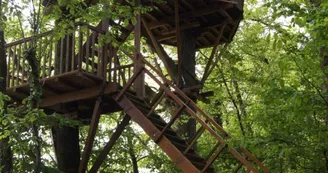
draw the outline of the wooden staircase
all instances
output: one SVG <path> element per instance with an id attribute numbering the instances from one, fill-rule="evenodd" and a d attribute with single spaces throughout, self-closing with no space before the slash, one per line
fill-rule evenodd
<path id="1" fill-rule="evenodd" d="M 126 94 L 120 99 L 119 103 L 123 110 L 130 115 L 133 120 L 138 123 L 153 140 L 160 146 L 179 167 L 186 172 L 198 172 L 198 170 L 204 170 L 203 172 L 211 173 L 214 172 L 214 169 L 210 167 L 205 168 L 206 166 L 206 161 L 201 157 L 192 149 L 188 149 L 188 144 L 170 127 L 170 123 L 166 123 L 161 116 L 151 111 L 151 107 L 143 100 L 131 94 Z"/>
<path id="2" fill-rule="evenodd" d="M 212 173 L 216 172 L 213 167 L 213 164 L 223 153 L 231 155 L 238 160 L 238 165 L 231 171 L 235 173 L 241 171 L 257 173 L 262 172 L 266 173 L 271 172 L 264 165 L 249 152 L 245 148 L 241 147 L 238 150 L 227 144 L 226 140 L 231 139 L 230 135 L 187 96 L 161 73 L 160 69 L 157 69 L 144 59 L 143 62 L 147 67 L 142 67 L 131 77 L 127 83 L 119 93 L 113 97 L 122 108 L 124 112 L 128 114 L 150 137 L 172 160 L 182 171 L 187 173 L 200 172 Z M 141 73 L 145 73 L 150 78 L 159 85 L 159 92 L 152 102 L 149 104 L 143 99 L 131 93 L 131 86 Z M 191 118 L 195 119 L 198 125 L 200 125 L 195 136 L 191 140 L 187 141 L 183 139 L 173 130 L 172 125 L 180 118 L 183 113 L 187 113 Z M 193 148 L 197 141 L 205 132 L 209 133 L 217 142 L 213 147 L 206 157 L 200 157 Z M 155 110 L 158 105 L 164 97 L 169 98 L 175 102 L 179 107 L 167 123 Z"/>

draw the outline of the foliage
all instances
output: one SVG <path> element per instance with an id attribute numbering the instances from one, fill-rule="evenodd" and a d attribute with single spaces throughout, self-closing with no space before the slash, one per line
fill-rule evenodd
<path id="1" fill-rule="evenodd" d="M 328 102 L 327 92 L 322 86 L 327 80 L 325 75 L 327 71 L 326 67 L 322 67 L 323 58 L 327 53 L 320 55 L 321 48 L 328 47 L 328 17 L 328 2 L 317 0 L 267 0 L 261 1 L 254 0 L 246 2 L 245 11 L 245 16 L 233 41 L 206 83 L 204 90 L 216 92 L 212 98 L 210 104 L 200 103 L 200 105 L 230 132 L 235 139 L 228 144 L 234 145 L 242 144 L 258 157 L 274 172 L 300 173 L 305 172 L 328 172 L 328 137 L 327 118 Z M 0 117 L 1 127 L 0 138 L 10 137 L 10 141 L 14 155 L 14 172 L 28 172 L 33 170 L 33 162 L 35 158 L 34 148 L 36 140 L 31 131 L 31 124 L 36 124 L 39 128 L 42 150 L 42 169 L 46 172 L 58 172 L 51 141 L 50 130 L 52 126 L 57 125 L 80 127 L 80 143 L 82 147 L 89 128 L 76 121 L 64 118 L 56 114 L 46 115 L 43 110 L 28 106 L 28 99 L 10 107 L 6 116 Z M 131 124 L 119 139 L 102 167 L 102 172 L 133 172 L 131 149 L 138 162 L 139 169 L 154 172 L 180 172 L 169 159 L 135 124 Z M 74 22 L 85 22 L 96 26 L 100 20 L 107 18 L 117 21 L 124 17 L 120 24 L 125 26 L 131 23 L 135 23 L 134 18 L 138 11 L 146 12 L 152 8 L 132 8 L 128 6 L 114 4 L 112 0 L 102 0 L 98 5 L 89 7 L 77 0 L 72 1 L 62 1 L 58 3 L 67 5 L 67 9 L 62 9 L 58 6 L 53 7 L 50 15 L 40 17 L 40 33 L 49 29 L 55 29 L 57 38 L 74 31 Z M 24 17 L 22 12 L 23 8 L 30 6 L 29 2 L 22 1 L 22 5 L 9 2 L 3 6 L 2 12 L 8 15 L 2 15 L 1 26 L 5 31 L 7 40 L 12 41 L 22 37 L 23 32 L 27 37 L 33 33 L 28 29 L 34 23 L 30 21 L 36 13 L 32 12 L 32 16 Z M 90 162 L 92 164 L 124 115 L 115 113 L 110 115 L 102 117 Z M 112 43 L 129 52 L 134 49 L 131 40 L 121 44 L 112 36 L 118 33 L 118 28 L 114 28 L 102 38 L 102 43 Z M 223 172 L 223 168 L 230 168 L 236 165 L 232 158 L 224 156 L 214 165 Z M 212 141 L 205 135 L 198 144 L 197 151 L 201 154 L 208 153 L 209 147 Z M 206 57 L 199 54 L 200 71 L 205 68 Z M 3 100 L 10 101 L 9 97 L 0 92 L 0 107 L 3 107 Z M 203 53 L 208 56 L 211 50 L 203 49 Z M 55 20 L 59 21 L 55 26 L 51 25 Z M 34 6 L 40 5 L 35 2 Z M 36 94 L 42 91 L 38 90 Z"/>

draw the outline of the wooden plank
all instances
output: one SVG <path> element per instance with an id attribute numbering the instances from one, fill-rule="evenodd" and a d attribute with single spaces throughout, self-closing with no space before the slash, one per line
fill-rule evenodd
<path id="1" fill-rule="evenodd" d="M 99 44 L 99 40 L 98 42 L 97 51 L 98 52 L 97 65 L 97 76 L 102 77 L 101 73 L 102 69 L 102 61 L 101 56 L 102 58 L 102 53 L 101 48 Z M 98 41 L 101 36 L 100 32 L 98 35 Z"/>
<path id="2" fill-rule="evenodd" d="M 19 81 L 20 77 L 19 79 L 20 74 L 20 70 L 21 64 L 20 65 L 21 50 L 21 43 L 18 47 L 17 63 L 17 71 L 16 76 L 17 74 L 16 79 L 16 85 L 19 85 L 20 79 Z M 23 70 L 22 71 L 23 73 Z"/>
<path id="3" fill-rule="evenodd" d="M 11 76 L 12 74 L 11 78 L 12 76 L 11 81 L 11 86 L 15 86 L 14 80 L 15 82 L 14 78 L 15 74 L 15 68 L 16 54 L 16 44 L 13 48 L 13 58 L 12 62 L 13 61 L 12 66 L 12 70 L 11 74 L 12 72 Z"/>
<path id="4" fill-rule="evenodd" d="M 39 107 L 44 108 L 51 106 L 53 106 L 57 104 L 64 103 L 72 102 L 82 100 L 93 98 L 98 96 L 99 94 L 99 86 L 95 87 L 94 87 L 82 90 L 71 92 L 54 96 L 45 98 L 39 103 Z M 113 83 L 110 83 L 106 85 L 104 90 L 104 94 L 108 94 L 112 93 L 117 92 L 118 88 L 118 85 Z"/>
<path id="5" fill-rule="evenodd" d="M 46 52 L 48 43 L 47 41 L 48 41 L 45 37 L 45 41 L 44 41 L 46 46 L 45 46 L 43 51 L 43 55 L 42 56 L 40 52 L 40 57 L 39 57 L 42 61 L 42 68 L 41 66 L 42 72 L 42 78 L 45 78 L 46 76 L 46 61 L 48 57 L 49 59 L 48 54 L 48 52 Z M 42 38 L 40 38 L 40 46 L 39 48 L 41 52 L 42 49 Z"/>
<path id="6" fill-rule="evenodd" d="M 205 130 L 206 129 L 202 126 L 203 127 L 200 127 L 196 133 L 196 134 L 191 140 L 187 147 L 183 153 L 184 155 L 188 153 L 189 150 L 193 147 L 196 142 L 201 136 Z M 207 120 L 206 119 L 205 123 L 209 122 Z"/>
<path id="7" fill-rule="evenodd" d="M 92 63 L 91 61 L 92 67 L 91 73 L 94 74 L 96 69 L 95 68 L 95 46 L 96 34 L 92 34 L 91 45 L 92 49 L 91 50 L 91 55 Z"/>
<path id="8" fill-rule="evenodd" d="M 157 137 L 157 139 L 153 140 L 157 143 L 159 141 L 164 134 L 167 129 L 171 127 L 171 124 L 172 126 L 174 122 L 180 117 L 183 110 L 185 108 L 183 104 L 182 106 L 180 106 L 178 110 L 175 113 L 171 119 L 165 126 L 161 131 L 161 132 Z M 183 153 L 184 155 L 186 154 L 184 153 Z"/>
<path id="9" fill-rule="evenodd" d="M 68 72 L 69 70 L 70 56 L 69 57 L 70 49 L 70 35 L 67 34 L 66 37 L 66 42 L 65 57 L 65 72 Z"/>
<path id="10" fill-rule="evenodd" d="M 89 72 L 89 64 L 90 50 L 90 41 L 92 40 L 88 39 L 86 41 L 86 72 Z M 87 36 L 91 35 L 90 34 L 90 31 L 91 30 L 87 29 Z"/>
<path id="11" fill-rule="evenodd" d="M 53 47 L 52 38 L 50 41 L 50 49 L 48 53 L 48 77 L 52 76 L 51 75 L 52 63 L 52 59 L 53 59 L 52 55 L 53 51 L 52 53 Z"/>
<path id="12" fill-rule="evenodd" d="M 206 130 L 210 132 L 210 134 L 216 138 L 217 140 L 221 142 L 221 144 L 225 144 L 226 143 L 221 136 L 220 136 L 204 121 L 187 105 L 186 106 L 185 104 L 177 95 L 170 91 L 170 89 L 168 88 L 155 77 L 149 70 L 145 69 L 144 69 L 145 71 L 148 75 L 150 77 L 168 94 L 177 104 L 181 105 L 185 105 L 185 107 L 186 112 L 194 118 L 196 119 L 196 122 L 200 123 Z M 209 120 L 209 122 L 213 121 L 216 122 L 214 120 L 207 116 L 204 117 Z M 175 88 L 176 87 L 172 85 L 172 87 L 174 87 L 177 91 L 181 92 L 180 95 L 181 95 L 182 91 L 177 88 Z M 192 103 L 194 102 L 190 101 L 190 104 L 194 104 Z M 197 107 L 197 112 L 199 108 Z M 188 99 L 191 100 L 186 96 Z"/>
<path id="13" fill-rule="evenodd" d="M 170 89 L 169 89 L 164 85 L 166 84 L 171 86 L 179 96 L 186 100 L 189 100 L 191 106 L 188 106 L 187 112 L 198 120 L 204 126 L 209 128 L 210 133 L 214 136 L 220 141 L 224 142 L 221 136 L 217 135 L 213 130 L 212 132 L 213 129 L 209 127 L 208 126 L 202 119 L 200 119 L 190 107 L 194 109 L 198 112 L 213 125 L 216 126 L 214 127 L 226 135 L 224 136 L 230 138 L 231 136 L 219 125 L 209 116 L 200 108 L 186 95 L 176 86 L 172 84 L 173 83 L 164 76 L 164 75 L 148 62 L 144 59 L 143 59 L 145 63 L 150 68 L 162 78 L 165 84 L 161 83 L 155 76 L 146 69 L 145 70 L 150 77 L 153 78 L 154 81 L 159 84 L 161 88 L 165 90 L 166 93 L 170 96 L 179 104 L 184 104 L 175 94 L 171 93 Z"/>
<path id="14" fill-rule="evenodd" d="M 127 114 L 130 115 L 133 120 L 134 121 L 142 127 L 143 129 L 152 140 L 156 139 L 156 135 L 160 135 L 160 132 L 156 127 L 140 110 L 136 108 L 133 104 L 127 97 L 123 96 L 122 100 L 119 103 L 120 105 Z M 199 173 L 199 171 L 180 151 L 172 144 L 170 140 L 163 136 L 159 142 L 157 143 L 158 145 L 171 159 L 183 172 L 188 173 Z"/>
<path id="15" fill-rule="evenodd" d="M 177 84 L 178 86 L 182 86 L 182 46 L 180 28 L 180 22 L 179 17 L 180 19 L 179 12 L 179 0 L 175 0 L 175 17 L 176 33 L 177 43 L 178 61 L 178 69 Z"/>
<path id="16" fill-rule="evenodd" d="M 6 90 L 6 94 L 15 100 L 19 100 L 20 101 L 26 98 L 27 96 L 28 98 L 28 95 L 16 92 L 17 91 L 13 88 L 8 89 Z"/>
<path id="17" fill-rule="evenodd" d="M 121 135 L 125 128 L 129 123 L 131 118 L 129 115 L 125 115 L 123 119 L 119 125 L 117 127 L 115 131 L 112 135 L 109 141 L 105 146 L 104 148 L 99 155 L 96 160 L 92 167 L 88 173 L 94 173 L 98 172 L 98 170 L 103 162 L 106 158 L 106 157 L 113 147 L 117 140 Z"/>
<path id="18" fill-rule="evenodd" d="M 8 61 L 7 62 L 7 72 L 6 76 L 7 74 L 6 79 L 6 87 L 9 88 L 10 86 L 10 76 L 9 78 L 10 74 L 10 69 L 11 59 L 11 55 L 10 57 L 11 53 L 10 50 L 12 49 L 8 48 L 7 49 L 7 55 L 6 53 Z"/>
<path id="19" fill-rule="evenodd" d="M 166 68 L 169 75 L 171 79 L 174 79 L 173 73 L 169 66 L 165 60 L 165 58 L 163 53 L 160 48 L 158 44 L 159 44 L 149 28 L 147 22 L 143 19 L 142 18 L 142 22 L 147 33 L 150 38 L 154 48 L 155 48 L 155 50 L 157 54 L 161 59 L 164 63 L 165 68 Z"/>
<path id="20" fill-rule="evenodd" d="M 58 68 L 59 70 L 58 63 L 59 59 L 58 52 L 58 48 L 59 44 L 58 46 L 59 41 L 57 41 L 55 42 L 55 46 L 54 61 L 54 75 L 58 75 Z"/>
<path id="21" fill-rule="evenodd" d="M 223 32 L 227 24 L 227 21 L 225 21 L 223 25 L 222 24 L 221 29 L 214 46 L 213 45 L 212 51 L 206 66 L 204 72 L 201 82 L 204 83 L 207 78 L 209 75 L 211 71 L 210 70 L 212 65 L 215 66 L 214 62 L 213 61 L 215 54 L 216 56 L 218 45 L 220 44 L 222 35 L 223 35 Z"/>
<path id="22" fill-rule="evenodd" d="M 75 75 L 79 72 L 77 71 L 71 71 L 73 72 L 69 72 L 67 73 L 61 74 L 47 78 L 42 79 L 38 82 L 41 82 L 39 83 L 43 85 L 46 81 L 47 83 L 52 81 L 56 82 L 58 78 L 68 76 Z M 20 87 L 24 87 L 30 85 L 27 83 L 25 83 L 19 86 Z M 11 88 L 7 88 L 9 89 L 16 88 L 14 87 L 9 87 Z"/>
<path id="23" fill-rule="evenodd" d="M 244 147 L 240 146 L 241 151 L 249 158 L 254 162 L 266 173 L 270 173 L 270 170 L 266 167 L 265 167 L 261 161 L 260 161 L 255 157 L 246 149 Z"/>
<path id="24" fill-rule="evenodd" d="M 78 173 L 83 173 L 86 171 L 88 162 L 92 149 L 92 147 L 95 137 L 99 122 L 101 110 L 101 99 L 97 99 L 96 103 L 95 104 L 91 121 L 89 129 L 87 138 L 85 144 L 81 161 L 79 166 Z"/>
<path id="25" fill-rule="evenodd" d="M 254 173 L 259 173 L 259 172 L 258 170 L 254 168 L 254 166 L 250 164 L 247 160 L 238 153 L 235 149 L 231 147 L 230 149 L 229 147 L 229 152 L 232 153 L 235 157 L 236 158 L 244 165 L 250 170 Z"/>
<path id="26" fill-rule="evenodd" d="M 63 62 L 64 50 L 64 38 L 61 38 L 60 45 L 60 54 L 59 69 L 59 73 L 62 74 L 63 72 L 64 60 Z"/>
<path id="27" fill-rule="evenodd" d="M 207 161 L 206 165 L 205 166 L 202 171 L 202 173 L 206 172 L 206 171 L 213 163 L 223 151 L 224 149 L 227 145 L 228 144 L 225 144 L 221 146 L 217 152 L 211 159 L 212 160 Z"/>
<path id="28" fill-rule="evenodd" d="M 71 55 L 71 71 L 76 70 L 76 66 L 75 51 L 75 32 L 73 32 L 72 35 L 72 48 L 71 52 L 72 50 Z"/>
<path id="29" fill-rule="evenodd" d="M 78 70 L 80 71 L 82 70 L 82 66 L 83 50 L 83 35 L 81 27 L 79 27 L 79 36 L 78 41 L 79 39 L 78 43 L 79 44 L 78 46 L 79 48 L 78 53 L 79 51 L 78 62 Z"/>
<path id="30" fill-rule="evenodd" d="M 221 12 L 225 9 L 234 7 L 232 3 L 219 3 L 221 4 L 215 3 L 217 4 L 211 4 L 211 6 L 210 7 L 202 8 L 195 9 L 194 11 L 188 11 L 181 14 L 180 15 L 180 20 L 184 20 L 188 18 L 192 18 L 199 17 L 206 15 L 215 13 L 220 12 Z M 165 19 L 161 20 L 155 24 L 155 23 L 151 25 L 151 28 L 156 28 L 156 27 L 165 25 L 169 24 L 175 20 L 175 16 L 174 15 L 172 16 L 165 16 Z"/>

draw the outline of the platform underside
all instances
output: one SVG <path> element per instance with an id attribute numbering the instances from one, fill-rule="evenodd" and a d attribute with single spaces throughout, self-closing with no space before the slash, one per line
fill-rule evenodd
<path id="1" fill-rule="evenodd" d="M 75 118 L 86 119 L 92 118 L 91 117 L 94 106 L 94 104 L 97 99 L 99 95 L 99 91 L 103 85 L 103 78 L 87 73 L 79 71 L 74 71 L 39 80 L 42 86 L 43 92 L 43 99 L 39 101 L 39 108 L 44 109 L 46 113 L 51 113 L 55 112 L 68 115 Z M 112 95 L 118 92 L 120 88 L 121 88 L 119 84 L 106 82 L 106 85 L 104 91 L 103 100 L 102 113 L 106 113 L 115 112 L 121 110 L 118 104 L 112 99 Z M 9 88 L 7 88 L 6 93 L 8 95 L 12 98 L 14 102 L 20 103 L 21 101 L 29 96 L 30 87 L 27 82 L 25 84 Z"/>
<path id="2" fill-rule="evenodd" d="M 220 38 L 220 44 L 226 43 L 231 41 L 243 16 L 242 5 L 244 3 L 234 0 L 181 0 L 179 3 L 179 25 L 180 32 L 187 30 L 191 30 L 197 38 L 197 42 L 196 49 L 211 47 L 214 46 L 218 38 Z M 149 24 L 149 30 L 150 28 L 159 43 L 175 46 L 177 45 L 175 15 L 175 0 L 167 0 L 166 2 L 158 4 L 153 2 L 151 5 L 156 7 L 154 10 L 143 15 L 147 20 Z M 219 36 L 222 29 L 223 29 L 222 37 Z M 228 21 L 226 26 L 222 23 Z"/>

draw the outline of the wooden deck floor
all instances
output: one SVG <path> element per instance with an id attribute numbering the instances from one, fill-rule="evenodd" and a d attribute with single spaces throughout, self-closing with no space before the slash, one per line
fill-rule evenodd
<path id="1" fill-rule="evenodd" d="M 103 78 L 87 73 L 79 71 L 74 71 L 47 78 L 40 80 L 43 90 L 43 99 L 39 101 L 39 107 L 43 109 L 48 113 L 56 112 L 64 114 L 69 114 L 72 116 L 83 119 L 89 119 L 92 114 L 94 104 L 99 95 L 99 91 L 103 84 Z M 106 85 L 104 90 L 103 105 L 103 109 L 102 113 L 106 113 L 118 111 L 121 109 L 112 98 L 111 96 L 116 93 L 121 87 L 119 84 L 106 82 Z M 20 102 L 27 97 L 28 97 L 30 88 L 27 82 L 25 84 L 9 88 L 7 88 L 6 93 L 8 95 L 12 98 L 14 102 Z"/>

